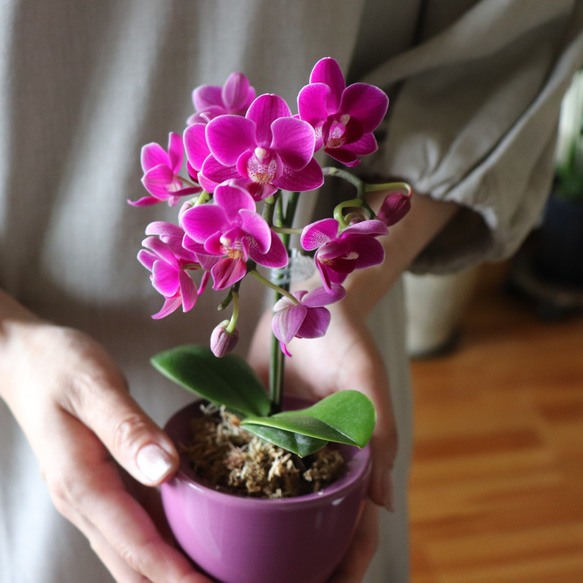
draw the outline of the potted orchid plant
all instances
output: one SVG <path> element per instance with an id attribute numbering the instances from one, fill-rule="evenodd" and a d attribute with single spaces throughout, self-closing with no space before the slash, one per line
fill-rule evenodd
<path id="1" fill-rule="evenodd" d="M 143 184 L 149 194 L 130 204 L 144 206 L 167 202 L 171 207 L 180 204 L 177 224 L 159 221 L 149 224 L 138 259 L 151 273 L 152 286 L 166 298 L 155 318 L 162 318 L 181 308 L 185 313 L 195 307 L 198 297 L 209 287 L 222 294 L 220 310 L 231 309 L 231 316 L 217 324 L 210 337 L 210 346 L 181 346 L 152 357 L 153 366 L 166 376 L 237 418 L 236 426 L 263 442 L 284 449 L 288 466 L 315 454 L 329 443 L 339 444 L 359 478 L 345 474 L 323 491 L 330 494 L 327 507 L 349 507 L 348 515 L 331 520 L 323 537 L 321 526 L 310 527 L 308 515 L 321 516 L 314 508 L 326 498 L 321 491 L 302 496 L 292 512 L 284 511 L 287 520 L 301 521 L 271 526 L 272 518 L 263 518 L 268 509 L 285 509 L 286 499 L 247 500 L 210 489 L 209 498 L 227 505 L 228 510 L 211 511 L 208 497 L 203 504 L 190 499 L 205 488 L 186 463 L 174 480 L 163 486 L 162 495 L 170 525 L 183 549 L 208 573 L 230 583 L 298 581 L 297 550 L 290 540 L 302 541 L 302 581 L 325 581 L 348 545 L 364 491 L 370 463 L 367 447 L 375 425 L 375 409 L 369 399 L 357 390 L 339 392 L 306 407 L 284 410 L 283 387 L 285 359 L 291 355 L 288 345 L 293 338 L 315 338 L 325 336 L 331 316 L 327 306 L 344 299 L 344 282 L 351 272 L 382 263 L 385 251 L 378 238 L 387 235 L 389 228 L 409 211 L 411 190 L 405 183 L 368 185 L 344 169 L 321 166 L 314 156 L 320 150 L 347 168 L 358 166 L 361 157 L 378 149 L 373 133 L 387 113 L 388 97 L 378 88 L 361 82 L 347 86 L 338 63 L 330 57 L 316 63 L 307 85 L 298 93 L 296 116 L 282 98 L 274 94 L 257 95 L 244 74 L 232 73 L 223 87 L 206 85 L 193 90 L 194 111 L 182 135 L 170 133 L 167 151 L 156 143 L 142 148 Z M 250 276 L 274 291 L 269 386 L 267 390 L 245 360 L 232 353 L 238 339 L 241 289 Z M 293 221 L 301 194 L 319 189 L 328 175 L 346 179 L 356 188 L 354 197 L 336 206 L 331 217 L 298 228 Z M 290 267 L 300 252 L 312 259 L 322 284 L 312 291 L 290 288 Z M 189 437 L 191 419 L 201 408 L 179 411 L 166 430 L 179 446 Z M 240 522 L 253 533 L 226 535 L 223 523 L 225 512 L 234 520 L 242 505 L 250 508 Z M 370 191 L 390 191 L 376 214 L 365 199 Z M 257 552 L 243 552 L 237 545 L 250 543 L 266 557 L 257 568 L 257 561 L 240 558 Z M 291 249 L 293 235 L 299 236 L 300 250 Z M 219 540 L 230 539 L 226 551 L 219 549 Z M 317 542 L 306 536 L 310 530 L 316 531 Z M 196 534 L 194 524 L 204 530 L 204 535 Z M 184 518 L 192 511 L 197 518 Z"/>

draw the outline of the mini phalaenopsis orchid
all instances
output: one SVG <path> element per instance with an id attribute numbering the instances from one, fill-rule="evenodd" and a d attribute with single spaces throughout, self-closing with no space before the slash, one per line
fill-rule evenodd
<path id="1" fill-rule="evenodd" d="M 141 207 L 167 201 L 172 206 L 185 196 L 176 224 L 160 221 L 149 224 L 138 259 L 151 273 L 152 286 L 164 297 L 164 305 L 153 317 L 164 318 L 180 308 L 191 311 L 210 278 L 214 292 L 223 292 L 219 310 L 231 309 L 231 317 L 218 322 L 211 334 L 210 349 L 194 346 L 174 348 L 152 358 L 159 371 L 182 385 L 237 413 L 248 430 L 301 456 L 313 452 L 330 440 L 364 447 L 373 432 L 375 413 L 371 402 L 358 391 L 342 391 L 301 412 L 281 412 L 284 360 L 294 352 L 287 347 L 292 340 L 324 337 L 331 321 L 330 305 L 342 300 L 347 295 L 343 284 L 353 271 L 382 263 L 385 252 L 380 238 L 409 211 L 411 190 L 406 183 L 368 185 L 343 169 L 321 167 L 313 155 L 321 149 L 348 168 L 360 164 L 360 156 L 374 152 L 378 147 L 373 133 L 385 116 L 389 100 L 379 88 L 361 83 L 347 85 L 336 60 L 327 57 L 315 65 L 308 83 L 298 94 L 298 115 L 276 94 L 257 95 L 242 73 L 233 73 L 223 86 L 206 85 L 193 90 L 195 113 L 189 118 L 182 137 L 170 132 L 168 151 L 153 142 L 142 149 L 143 184 L 150 194 L 132 204 Z M 275 291 L 272 324 L 273 336 L 269 392 L 262 384 L 244 361 L 232 353 L 239 337 L 237 326 L 244 284 L 249 275 Z M 303 227 L 294 225 L 294 217 L 301 193 L 311 198 L 329 175 L 346 179 L 357 188 L 355 198 L 338 204 L 332 216 Z M 294 282 L 294 292 L 290 288 L 290 274 L 294 274 L 291 243 L 293 234 L 300 235 L 301 253 L 313 262 L 322 284 L 311 292 Z M 390 191 L 376 214 L 366 200 L 369 191 Z M 337 416 L 338 407 L 348 407 L 354 415 Z"/>

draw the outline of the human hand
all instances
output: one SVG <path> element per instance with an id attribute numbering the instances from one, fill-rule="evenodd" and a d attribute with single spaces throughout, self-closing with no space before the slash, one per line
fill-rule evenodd
<path id="1" fill-rule="evenodd" d="M 397 449 L 397 435 L 390 395 L 388 378 L 382 358 L 366 325 L 365 311 L 349 295 L 342 301 L 327 308 L 332 312 L 331 322 L 325 338 L 294 340 L 287 346 L 293 357 L 286 359 L 285 380 L 287 392 L 313 399 L 320 399 L 336 391 L 351 389 L 360 390 L 374 402 L 377 413 L 377 424 L 370 444 L 373 462 L 369 492 L 371 502 L 367 502 L 351 546 L 336 573 L 329 583 L 357 583 L 361 581 L 376 549 L 378 534 L 378 505 L 393 511 L 393 490 L 392 469 Z M 271 337 L 271 313 L 266 313 L 259 323 L 253 339 L 249 359 L 262 378 L 267 379 Z"/>
<path id="2" fill-rule="evenodd" d="M 169 438 L 150 420 L 129 395 L 124 378 L 115 364 L 100 345 L 82 333 L 28 318 L 28 321 L 12 322 L 0 345 L 0 372 L 2 395 L 24 431 L 35 453 L 56 508 L 87 537 L 93 549 L 119 583 L 210 583 L 209 579 L 195 571 L 186 558 L 161 534 L 164 530 L 134 496 L 139 485 L 156 486 L 170 477 L 178 466 L 178 456 Z M 158 508 L 157 492 L 152 488 L 142 488 Z"/>

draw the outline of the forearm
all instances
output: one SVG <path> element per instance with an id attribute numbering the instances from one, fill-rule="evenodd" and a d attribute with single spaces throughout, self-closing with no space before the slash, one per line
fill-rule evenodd
<path id="1" fill-rule="evenodd" d="M 12 354 L 12 348 L 20 335 L 32 326 L 43 324 L 42 320 L 27 309 L 0 288 L 0 398 L 6 399 L 15 367 L 15 363 Z"/>
<path id="2" fill-rule="evenodd" d="M 366 317 L 378 302 L 391 288 L 400 275 L 409 267 L 415 258 L 452 218 L 459 207 L 454 203 L 437 201 L 429 197 L 413 194 L 411 201 L 411 210 L 402 220 L 389 228 L 389 235 L 379 239 L 385 249 L 385 260 L 381 265 L 352 272 L 344 284 L 347 291 L 347 298 L 354 300 L 359 312 Z M 380 192 L 369 198 L 370 205 L 377 211 L 387 192 Z"/>

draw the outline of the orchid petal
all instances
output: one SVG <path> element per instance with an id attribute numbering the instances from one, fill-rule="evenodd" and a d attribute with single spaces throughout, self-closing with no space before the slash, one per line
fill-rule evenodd
<path id="1" fill-rule="evenodd" d="M 329 241 L 334 240 L 338 237 L 338 230 L 339 224 L 337 220 L 330 218 L 320 220 L 308 225 L 304 228 L 300 237 L 300 243 L 303 249 L 310 251 L 317 249 Z"/>
<path id="2" fill-rule="evenodd" d="M 199 123 L 190 126 L 186 128 L 183 135 L 184 139 L 184 145 L 188 161 L 197 172 L 201 169 L 205 159 L 209 156 L 210 152 L 206 139 L 206 126 Z"/>
<path id="3" fill-rule="evenodd" d="M 327 119 L 328 115 L 336 111 L 329 111 L 326 106 L 331 89 L 328 85 L 321 83 L 314 83 L 304 87 L 300 92 L 298 96 L 298 109 L 300 118 L 308 122 L 314 127 Z"/>
<path id="4" fill-rule="evenodd" d="M 167 222 L 163 221 L 154 221 L 147 226 L 145 233 L 148 235 L 153 235 L 171 237 L 178 237 L 182 238 L 184 236 L 184 232 L 182 228 L 172 223 Z"/>
<path id="5" fill-rule="evenodd" d="M 375 136 L 371 133 L 364 134 L 359 140 L 346 144 L 341 148 L 360 156 L 367 155 L 375 152 L 378 148 L 378 145 Z"/>
<path id="6" fill-rule="evenodd" d="M 221 99 L 226 108 L 230 113 L 243 114 L 255 97 L 255 90 L 250 85 L 246 76 L 241 73 L 232 73 L 226 81 L 221 93 Z"/>
<path id="7" fill-rule="evenodd" d="M 205 255 L 205 249 L 204 244 L 194 241 L 189 235 L 185 234 L 182 242 L 182 246 L 184 250 L 191 253 L 195 256 L 198 263 L 202 264 L 203 258 Z M 207 267 L 203 266 L 204 269 L 210 269 L 212 265 Z"/>
<path id="8" fill-rule="evenodd" d="M 379 220 L 374 219 L 372 220 L 366 220 L 347 227 L 342 233 L 340 238 L 344 240 L 347 236 L 358 235 L 371 236 L 373 237 L 387 235 L 388 233 L 388 229 L 385 223 Z"/>
<path id="9" fill-rule="evenodd" d="M 292 170 L 297 171 L 302 170 L 311 160 L 314 152 L 315 140 L 314 130 L 308 122 L 290 117 L 275 120 L 272 125 L 272 133 L 273 137 L 270 148 L 276 151 L 281 158 L 284 164 Z"/>
<path id="10" fill-rule="evenodd" d="M 159 259 L 157 255 L 150 251 L 143 249 L 138 252 L 137 257 L 140 263 L 149 270 L 151 271 L 153 266 L 154 262 Z"/>
<path id="11" fill-rule="evenodd" d="M 335 111 L 338 109 L 341 100 L 342 94 L 346 87 L 345 79 L 339 65 L 335 59 L 331 58 L 323 58 L 315 65 L 310 76 L 310 83 L 323 83 L 329 86 L 331 90 L 328 101 L 330 110 Z"/>
<path id="12" fill-rule="evenodd" d="M 191 278 L 186 272 L 182 271 L 179 274 L 179 278 L 180 294 L 182 298 L 183 311 L 186 312 L 192 309 L 194 306 L 198 297 L 196 285 Z"/>
<path id="13" fill-rule="evenodd" d="M 194 89 L 192 96 L 192 100 L 196 111 L 199 112 L 204 110 L 212 106 L 222 105 L 221 95 L 222 91 L 222 86 L 204 85 Z"/>
<path id="14" fill-rule="evenodd" d="M 296 333 L 296 337 L 301 338 L 317 338 L 322 337 L 325 335 L 331 320 L 331 315 L 328 309 L 321 307 L 315 307 L 307 310 L 307 313 L 299 329 Z"/>
<path id="15" fill-rule="evenodd" d="M 289 308 L 275 312 L 272 319 L 272 330 L 275 337 L 281 342 L 285 344 L 289 343 L 294 337 L 302 324 L 308 312 L 307 308 L 301 304 L 293 305 L 290 300 L 286 300 L 291 304 Z"/>
<path id="16" fill-rule="evenodd" d="M 329 156 L 348 167 L 353 167 L 358 166 L 361 162 L 354 153 L 346 149 L 340 148 L 324 148 L 324 150 Z"/>
<path id="17" fill-rule="evenodd" d="M 179 282 L 177 270 L 164 261 L 159 260 L 154 263 L 152 270 L 152 284 L 157 291 L 165 297 L 173 297 L 179 289 Z"/>
<path id="18" fill-rule="evenodd" d="M 273 94 L 265 94 L 256 98 L 251 105 L 246 115 L 246 118 L 253 121 L 256 126 L 256 145 L 265 148 L 269 148 L 272 138 L 272 132 L 271 125 L 277 119 L 284 117 L 291 117 L 291 111 L 288 105 L 280 96 Z"/>
<path id="19" fill-rule="evenodd" d="M 256 204 L 252 197 L 243 186 L 233 181 L 228 181 L 217 186 L 215 190 L 214 197 L 216 204 L 223 208 L 227 217 L 231 220 L 235 217 L 240 210 L 246 210 L 254 213 L 256 209 Z"/>
<path id="20" fill-rule="evenodd" d="M 153 196 L 145 196 L 135 201 L 127 200 L 128 204 L 129 204 L 135 207 L 140 207 L 149 206 L 162 203 L 164 201 L 157 198 Z"/>
<path id="21" fill-rule="evenodd" d="M 167 244 L 163 242 L 157 237 L 150 236 L 142 241 L 142 245 L 153 252 L 157 255 L 167 263 L 177 268 L 178 266 L 178 262 L 175 256 L 169 248 Z"/>
<path id="22" fill-rule="evenodd" d="M 347 114 L 358 119 L 362 124 L 364 133 L 369 133 L 375 130 L 382 121 L 386 114 L 388 107 L 389 100 L 385 93 L 377 87 L 363 83 L 355 83 L 346 88 L 342 95 L 341 103 L 337 111 L 341 114 Z"/>
<path id="23" fill-rule="evenodd" d="M 382 264 L 385 257 L 385 252 L 381 243 L 376 239 L 369 237 L 357 237 L 351 244 L 352 248 L 358 255 L 355 268 L 360 269 Z"/>
<path id="24" fill-rule="evenodd" d="M 178 296 L 171 298 L 167 298 L 161 310 L 157 313 L 152 316 L 153 319 L 160 319 L 172 313 L 178 309 L 182 305 L 182 300 L 180 296 Z"/>
<path id="25" fill-rule="evenodd" d="M 324 179 L 322 168 L 313 157 L 309 164 L 300 171 L 295 171 L 285 167 L 282 175 L 273 181 L 274 185 L 279 188 L 290 191 L 304 192 L 314 190 L 322 186 Z"/>
<path id="26" fill-rule="evenodd" d="M 246 274 L 247 270 L 246 263 L 240 259 L 232 258 L 224 258 L 214 265 L 211 271 L 214 283 L 213 288 L 215 290 L 224 290 L 243 278 Z"/>
<path id="27" fill-rule="evenodd" d="M 266 221 L 259 215 L 256 212 L 247 210 L 241 210 L 239 214 L 242 222 L 241 227 L 245 233 L 253 239 L 254 243 L 251 248 L 253 249 L 253 254 L 257 253 L 264 254 L 269 250 L 272 242 L 272 233 Z"/>
<path id="28" fill-rule="evenodd" d="M 145 188 L 154 196 L 162 200 L 167 199 L 169 195 L 173 190 L 173 183 L 175 179 L 175 175 L 169 167 L 165 165 L 159 165 L 149 169 L 142 178 L 142 182 Z"/>
<path id="29" fill-rule="evenodd" d="M 208 147 L 217 160 L 217 161 L 226 166 L 231 166 L 235 165 L 239 156 L 246 151 L 255 147 L 255 125 L 251 120 L 235 115 L 224 115 L 214 118 L 206 127 L 206 135 Z"/>
<path id="30" fill-rule="evenodd" d="M 199 243 L 203 243 L 210 237 L 216 233 L 228 227 L 229 224 L 224 210 L 216 204 L 206 204 L 197 206 L 185 212 L 182 218 L 182 223 L 187 234 L 195 241 Z"/>
<path id="31" fill-rule="evenodd" d="M 142 147 L 141 152 L 141 165 L 144 172 L 147 172 L 149 169 L 159 165 L 169 165 L 169 159 L 168 155 L 160 145 L 156 143 L 151 143 Z"/>
<path id="32" fill-rule="evenodd" d="M 228 180 L 240 178 L 240 175 L 235 166 L 224 166 L 217 161 L 213 155 L 209 155 L 204 162 L 199 174 L 199 182 L 203 188 L 209 192 L 214 192 L 215 189 L 219 184 Z"/>
<path id="33" fill-rule="evenodd" d="M 262 254 L 258 254 L 254 248 L 251 248 L 250 255 L 255 262 L 263 266 L 271 268 L 279 268 L 284 267 L 288 264 L 289 260 L 288 254 L 286 248 L 281 240 L 277 235 L 273 233 L 271 239 L 271 245 L 268 251 Z"/>
<path id="34" fill-rule="evenodd" d="M 180 172 L 182 165 L 184 152 L 182 138 L 179 134 L 170 131 L 169 137 L 168 150 L 169 166 L 175 175 Z"/>
<path id="35" fill-rule="evenodd" d="M 338 302 L 344 298 L 346 294 L 346 290 L 341 286 L 336 284 L 331 286 L 333 292 L 331 293 L 322 287 L 313 290 L 306 295 L 302 302 L 306 307 L 320 307 Z"/>

